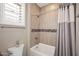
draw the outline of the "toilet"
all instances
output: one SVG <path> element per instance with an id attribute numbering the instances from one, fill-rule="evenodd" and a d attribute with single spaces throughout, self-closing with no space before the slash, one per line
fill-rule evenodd
<path id="1" fill-rule="evenodd" d="M 20 44 L 20 45 L 13 47 L 7 49 L 9 50 L 5 52 L 1 52 L 1 55 L 4 56 L 22 56 L 23 52 L 24 44 Z"/>
<path id="2" fill-rule="evenodd" d="M 8 50 L 9 54 L 9 56 L 22 56 L 24 45 L 25 44 L 21 44 L 18 46 L 9 48 Z"/>

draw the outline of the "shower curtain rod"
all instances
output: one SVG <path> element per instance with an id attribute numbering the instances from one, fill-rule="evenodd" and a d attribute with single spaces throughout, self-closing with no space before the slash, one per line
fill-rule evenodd
<path id="1" fill-rule="evenodd" d="M 61 7 L 72 5 L 76 5 L 76 3 L 61 3 L 59 6 L 59 8 L 63 8 Z"/>

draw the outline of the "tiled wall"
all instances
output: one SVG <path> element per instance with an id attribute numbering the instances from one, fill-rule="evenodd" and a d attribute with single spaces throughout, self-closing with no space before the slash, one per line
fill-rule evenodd
<path id="1" fill-rule="evenodd" d="M 56 31 L 53 32 L 53 29 L 55 29 L 56 30 L 57 29 L 57 8 L 58 8 L 58 5 L 57 4 L 51 4 L 45 7 L 39 8 L 37 5 L 33 4 L 31 5 L 31 29 L 32 29 L 32 32 L 31 32 L 31 47 L 34 46 L 36 43 L 41 42 L 41 43 L 44 43 L 49 45 L 55 45 L 56 42 L 56 39 L 57 39 Z M 40 14 L 40 16 L 38 17 L 33 15 L 39 15 Z M 36 28 L 37 30 L 35 30 Z M 35 31 L 34 30 L 35 30 Z"/>
<path id="2" fill-rule="evenodd" d="M 31 30 L 32 28 L 31 37 L 31 42 L 30 40 L 31 43 L 31 47 L 35 45 L 35 44 L 40 42 L 43 43 L 50 45 L 54 45 L 54 47 L 56 42 L 57 36 L 56 32 L 57 28 L 57 12 L 58 4 L 51 4 L 47 6 L 40 8 L 35 4 L 32 4 L 31 7 Z M 40 16 L 39 17 L 35 15 L 39 15 L 40 13 Z M 35 31 L 35 29 L 36 29 L 36 30 Z"/>
<path id="3" fill-rule="evenodd" d="M 37 5 L 33 3 L 32 5 L 31 3 L 31 30 L 34 29 L 38 29 L 39 27 L 39 17 L 38 17 L 40 9 Z M 39 40 L 39 32 L 31 32 L 31 42 L 30 40 L 31 46 L 30 47 L 34 46 L 35 44 L 39 42 L 40 38 Z M 37 39 L 36 40 L 36 38 L 37 38 Z"/>
<path id="4" fill-rule="evenodd" d="M 41 8 L 40 22 L 40 29 L 57 29 L 57 11 L 58 5 L 57 4 L 53 5 L 55 4 L 51 5 L 53 4 L 49 5 L 45 7 Z M 50 45 L 55 45 L 57 37 L 57 36 L 56 32 L 40 32 L 40 42 L 43 43 Z"/>

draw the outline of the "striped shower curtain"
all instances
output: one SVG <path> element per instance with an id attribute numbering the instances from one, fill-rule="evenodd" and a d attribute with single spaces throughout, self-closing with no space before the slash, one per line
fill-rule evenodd
<path id="1" fill-rule="evenodd" d="M 57 36 L 56 50 L 56 56 L 75 56 L 76 54 L 76 45 L 75 47 L 76 41 L 76 36 L 75 23 L 75 14 L 74 9 L 75 11 L 74 6 L 73 4 L 69 4 L 71 5 L 66 5 L 60 8 L 59 7 L 58 14 L 58 23 Z"/>

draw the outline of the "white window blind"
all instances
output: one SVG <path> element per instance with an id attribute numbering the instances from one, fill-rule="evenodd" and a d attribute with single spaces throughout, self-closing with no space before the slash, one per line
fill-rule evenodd
<path id="1" fill-rule="evenodd" d="M 7 25 L 12 25 L 19 26 L 23 26 L 24 28 L 25 24 L 25 4 L 21 3 L 1 3 L 0 6 L 0 24 Z"/>
<path id="2" fill-rule="evenodd" d="M 11 3 L 11 4 L 10 3 L 6 3 L 4 4 L 4 17 L 5 19 L 8 19 L 8 21 L 10 21 L 10 22 L 12 21 L 13 22 L 14 19 L 14 22 L 18 22 L 19 21 L 20 23 L 21 19 L 22 19 L 22 7 L 21 4 L 17 4 L 17 3 Z M 11 19 L 9 20 L 9 19 Z"/>

